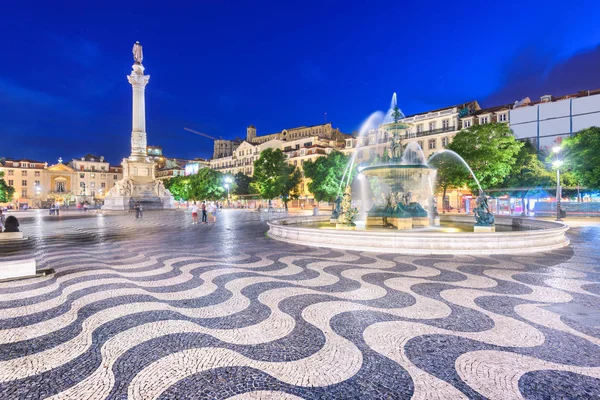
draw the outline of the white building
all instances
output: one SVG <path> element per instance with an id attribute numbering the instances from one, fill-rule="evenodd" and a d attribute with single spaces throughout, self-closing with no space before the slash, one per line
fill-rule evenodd
<path id="1" fill-rule="evenodd" d="M 75 192 L 78 202 L 87 201 L 91 203 L 96 199 L 102 199 L 115 184 L 119 180 L 123 178 L 122 167 L 111 167 L 109 163 L 105 160 L 103 156 L 97 156 L 89 154 L 77 159 L 72 159 L 69 165 L 78 174 L 77 185 Z"/>
<path id="2" fill-rule="evenodd" d="M 560 97 L 554 97 L 550 95 L 542 96 L 539 101 L 533 102 L 527 97 L 514 105 L 510 111 L 509 120 L 510 126 L 516 138 L 529 140 L 537 146 L 539 151 L 547 150 L 565 138 L 583 129 L 595 126 L 600 126 L 600 89 L 583 91 Z"/>

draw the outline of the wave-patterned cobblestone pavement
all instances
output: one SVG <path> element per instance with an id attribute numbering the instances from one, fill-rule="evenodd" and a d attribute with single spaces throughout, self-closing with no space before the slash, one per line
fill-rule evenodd
<path id="1" fill-rule="evenodd" d="M 191 225 L 190 216 L 181 212 L 147 213 L 141 221 L 126 215 L 24 219 L 21 227 L 31 239 L 22 243 L 0 245 L 0 260 L 35 257 L 39 268 L 55 268 L 55 275 L 28 280 L 0 283 L 0 399 L 189 399 L 208 398 L 257 399 L 261 398 L 304 399 L 443 399 L 484 398 L 497 399 L 600 398 L 600 273 L 599 226 L 570 230 L 571 247 L 550 253 L 522 256 L 403 256 L 310 248 L 274 241 L 265 236 L 266 226 L 257 212 L 223 211 L 217 225 Z"/>

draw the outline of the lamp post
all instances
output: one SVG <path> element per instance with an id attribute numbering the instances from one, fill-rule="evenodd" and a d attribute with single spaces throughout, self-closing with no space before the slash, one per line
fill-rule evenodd
<path id="1" fill-rule="evenodd" d="M 562 214 L 561 209 L 561 196 L 560 173 L 560 168 L 563 163 L 559 158 L 559 154 L 561 150 L 560 146 L 553 147 L 553 151 L 556 157 L 555 161 L 553 161 L 553 165 L 556 169 L 557 184 L 556 189 L 556 221 L 562 221 L 561 214 Z"/>
<path id="2" fill-rule="evenodd" d="M 230 178 L 229 176 L 225 178 L 225 185 L 224 185 L 227 190 L 227 195 L 228 207 L 231 207 L 230 196 L 230 190 L 229 192 L 230 185 L 232 182 L 233 181 L 231 177 Z"/>

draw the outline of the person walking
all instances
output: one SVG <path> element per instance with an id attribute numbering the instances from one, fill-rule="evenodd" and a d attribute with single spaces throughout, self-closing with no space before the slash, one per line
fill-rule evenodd
<path id="1" fill-rule="evenodd" d="M 208 210 L 212 216 L 213 221 L 213 225 L 216 224 L 217 216 L 217 207 L 214 202 L 211 202 Z"/>
<path id="2" fill-rule="evenodd" d="M 135 215 L 136 219 L 139 219 L 141 216 L 141 212 L 139 203 L 135 203 L 134 207 L 135 211 Z"/>
<path id="3" fill-rule="evenodd" d="M 198 224 L 198 207 L 196 203 L 197 202 L 194 202 L 191 207 L 192 217 L 192 224 Z"/>
<path id="4" fill-rule="evenodd" d="M 202 216 L 202 223 L 205 224 L 207 223 L 207 210 L 206 203 L 207 202 L 203 201 L 201 206 Z"/>
<path id="5" fill-rule="evenodd" d="M 5 216 L 3 213 L 2 207 L 0 207 L 0 233 L 3 232 L 5 221 L 6 217 Z"/>

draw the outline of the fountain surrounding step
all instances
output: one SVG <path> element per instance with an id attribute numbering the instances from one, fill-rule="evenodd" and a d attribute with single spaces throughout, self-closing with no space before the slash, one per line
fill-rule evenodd
<path id="1" fill-rule="evenodd" d="M 36 269 L 36 263 L 35 259 L 27 259 L 23 260 L 15 260 L 0 262 L 0 280 L 22 278 L 35 276 L 37 272 Z"/>

